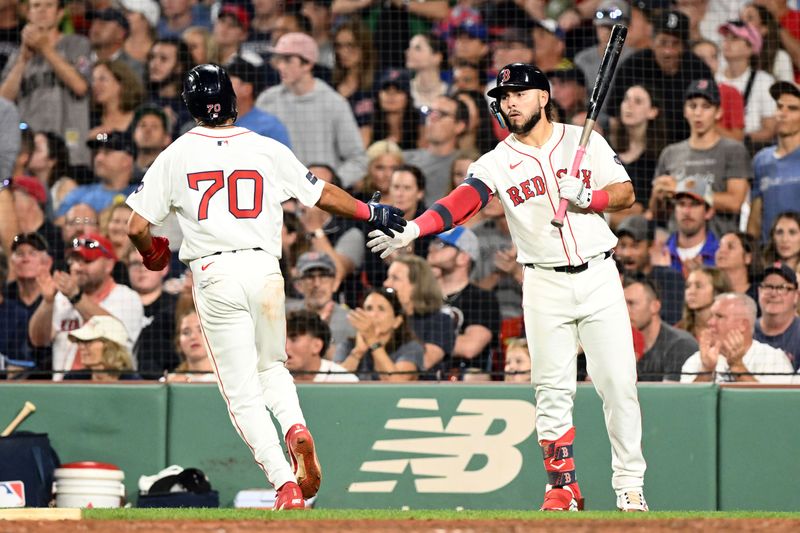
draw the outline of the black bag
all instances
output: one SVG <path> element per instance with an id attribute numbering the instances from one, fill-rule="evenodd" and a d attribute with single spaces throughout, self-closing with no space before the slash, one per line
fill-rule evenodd
<path id="1" fill-rule="evenodd" d="M 178 474 L 164 477 L 154 482 L 147 494 L 139 494 L 137 507 L 144 508 L 152 507 L 165 508 L 187 507 L 202 508 L 219 508 L 219 497 L 218 492 L 212 489 L 207 477 L 202 471 L 194 468 L 187 468 Z"/>
<path id="2" fill-rule="evenodd" d="M 52 490 L 54 479 L 54 470 L 61 464 L 56 451 L 52 448 L 47 434 L 27 432 L 16 432 L 7 437 L 0 438 L 0 482 L 10 482 L 21 481 L 24 485 L 25 507 L 47 507 L 52 498 Z"/>

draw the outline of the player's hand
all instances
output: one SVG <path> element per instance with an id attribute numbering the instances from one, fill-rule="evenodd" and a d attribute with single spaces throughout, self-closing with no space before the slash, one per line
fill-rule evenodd
<path id="1" fill-rule="evenodd" d="M 380 191 L 376 191 L 371 199 L 367 204 L 370 209 L 370 217 L 367 221 L 371 223 L 379 230 L 390 237 L 394 236 L 394 232 L 401 232 L 408 222 L 403 218 L 404 212 L 396 207 L 378 203 L 380 199 L 381 195 Z"/>
<path id="2" fill-rule="evenodd" d="M 367 247 L 374 253 L 380 253 L 380 258 L 384 259 L 392 253 L 409 245 L 415 239 L 419 236 L 420 232 L 419 226 L 415 222 L 411 221 L 403 228 L 392 236 L 386 234 L 380 230 L 374 230 L 367 235 L 372 239 L 367 242 Z"/>
<path id="3" fill-rule="evenodd" d="M 592 190 L 586 187 L 583 180 L 571 176 L 567 176 L 559 181 L 559 185 L 560 197 L 566 199 L 574 205 L 582 209 L 588 208 L 591 202 L 592 194 Z"/>
<path id="4" fill-rule="evenodd" d="M 170 258 L 169 240 L 165 237 L 153 237 L 151 247 L 145 251 L 140 251 L 144 266 L 151 271 L 161 271 L 169 264 Z"/>

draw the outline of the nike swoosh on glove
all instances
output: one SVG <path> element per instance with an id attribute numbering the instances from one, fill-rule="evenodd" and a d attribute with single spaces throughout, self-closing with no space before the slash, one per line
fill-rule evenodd
<path id="1" fill-rule="evenodd" d="M 394 232 L 401 232 L 408 222 L 403 218 L 404 214 L 399 208 L 385 204 L 378 203 L 380 199 L 381 195 L 380 191 L 376 191 L 371 199 L 367 204 L 370 209 L 370 218 L 367 220 L 374 225 L 381 232 L 390 237 L 394 236 Z"/>
<path id="2" fill-rule="evenodd" d="M 592 196 L 592 189 L 586 188 L 582 179 L 576 178 L 571 176 L 567 176 L 559 181 L 559 187 L 560 197 L 566 199 L 577 207 L 584 209 L 588 208 L 591 202 Z"/>
<path id="3" fill-rule="evenodd" d="M 419 226 L 415 222 L 411 221 L 400 231 L 391 236 L 385 234 L 379 230 L 372 231 L 367 235 L 372 239 L 367 242 L 367 247 L 374 253 L 380 253 L 380 258 L 385 258 L 394 252 L 407 246 L 419 236 L 420 232 Z"/>

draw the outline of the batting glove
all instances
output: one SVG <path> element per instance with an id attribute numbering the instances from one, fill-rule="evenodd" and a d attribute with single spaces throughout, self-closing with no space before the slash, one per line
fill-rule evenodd
<path id="1" fill-rule="evenodd" d="M 576 206 L 582 209 L 588 208 L 591 202 L 592 196 L 592 190 L 585 187 L 584 180 L 570 176 L 559 180 L 559 187 L 560 197 L 566 199 Z"/>
<path id="2" fill-rule="evenodd" d="M 370 211 L 370 218 L 367 220 L 374 225 L 381 232 L 390 237 L 394 236 L 394 232 L 402 232 L 407 223 L 403 216 L 403 211 L 396 207 L 378 203 L 380 199 L 381 195 L 380 191 L 376 191 L 368 204 Z"/>
<path id="3" fill-rule="evenodd" d="M 168 239 L 164 237 L 153 237 L 151 246 L 147 251 L 141 252 L 144 266 L 152 271 L 160 271 L 169 264 L 171 252 L 170 252 Z"/>
<path id="4" fill-rule="evenodd" d="M 379 230 L 372 231 L 367 235 L 372 239 L 367 242 L 367 247 L 374 253 L 380 253 L 380 258 L 385 258 L 394 252 L 407 246 L 419 236 L 420 232 L 419 226 L 415 222 L 411 221 L 400 231 L 391 236 L 386 234 Z"/>

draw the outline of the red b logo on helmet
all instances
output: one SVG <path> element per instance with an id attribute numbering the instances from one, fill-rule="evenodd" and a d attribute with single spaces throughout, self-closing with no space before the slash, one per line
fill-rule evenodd
<path id="1" fill-rule="evenodd" d="M 508 69 L 503 69 L 500 74 L 500 79 L 502 84 L 503 83 L 507 82 L 510 78 L 510 70 Z"/>

